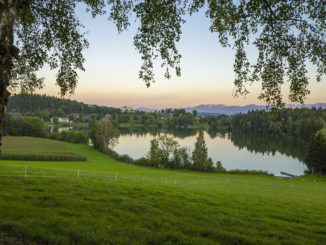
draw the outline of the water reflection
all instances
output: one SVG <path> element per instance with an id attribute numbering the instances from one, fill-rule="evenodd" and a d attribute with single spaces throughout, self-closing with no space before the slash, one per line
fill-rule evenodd
<path id="1" fill-rule="evenodd" d="M 295 158 L 303 162 L 305 157 L 306 151 L 308 147 L 308 144 L 302 141 L 299 141 L 289 137 L 276 138 L 270 137 L 264 137 L 251 135 L 235 134 L 229 134 L 229 137 L 233 144 L 240 149 L 246 149 L 253 153 L 260 153 L 269 155 L 270 154 L 274 156 L 276 153 L 280 153 L 289 157 Z"/>
<path id="2" fill-rule="evenodd" d="M 123 135 L 128 135 L 145 136 L 148 134 L 152 136 L 158 136 L 161 134 L 168 134 L 171 136 L 178 138 L 185 138 L 190 136 L 194 136 L 197 134 L 198 130 L 194 129 L 171 129 L 153 128 L 139 127 L 136 127 L 132 128 L 119 128 L 120 134 Z"/>
<path id="3" fill-rule="evenodd" d="M 226 169 L 249 169 L 264 170 L 272 173 L 279 176 L 281 171 L 287 172 L 298 175 L 302 175 L 307 168 L 303 162 L 304 157 L 307 146 L 305 143 L 296 141 L 290 138 L 285 137 L 281 138 L 276 138 L 242 135 L 237 135 L 226 132 L 208 131 L 204 135 L 208 150 L 209 155 L 215 162 L 220 160 Z M 128 154 L 134 158 L 139 158 L 145 156 L 149 149 L 150 145 L 150 140 L 161 134 L 166 134 L 175 138 L 181 145 L 192 150 L 196 139 L 197 131 L 194 129 L 170 130 L 138 128 L 130 129 L 125 128 L 120 130 L 121 135 L 118 144 L 115 149 L 120 154 Z"/>

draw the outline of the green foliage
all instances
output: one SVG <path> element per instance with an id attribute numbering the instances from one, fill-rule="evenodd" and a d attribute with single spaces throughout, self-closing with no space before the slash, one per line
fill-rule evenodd
<path id="1" fill-rule="evenodd" d="M 104 152 L 104 153 L 113 158 L 113 159 L 117 159 L 119 156 L 119 154 L 115 151 L 109 148 Z"/>
<path id="2" fill-rule="evenodd" d="M 226 132 L 231 131 L 231 117 L 226 115 L 222 115 L 217 117 L 213 116 L 207 116 L 203 117 L 200 119 L 202 123 L 207 123 L 209 127 L 210 130 L 213 131 Z"/>
<path id="3" fill-rule="evenodd" d="M 165 135 L 163 136 L 159 136 L 158 141 L 160 149 L 159 151 L 161 156 L 161 164 L 166 167 L 171 167 L 171 164 L 173 156 L 174 151 L 176 150 L 179 145 L 178 142 L 173 139 L 173 137 L 170 137 Z"/>
<path id="4" fill-rule="evenodd" d="M 217 161 L 216 164 L 216 171 L 219 172 L 226 172 L 226 170 L 222 165 L 221 161 Z"/>
<path id="5" fill-rule="evenodd" d="M 194 170 L 201 171 L 208 171 L 210 167 L 211 162 L 208 159 L 208 154 L 206 144 L 204 139 L 203 130 L 200 130 L 198 136 L 197 135 L 197 140 L 195 144 L 195 148 L 192 153 L 192 157 L 193 165 Z"/>
<path id="6" fill-rule="evenodd" d="M 5 135 L 20 136 L 26 136 L 41 137 L 45 137 L 46 135 L 46 129 L 45 124 L 43 120 L 37 117 L 32 117 L 26 116 L 22 117 L 20 116 L 16 117 L 12 117 L 8 114 L 7 113 L 6 128 Z"/>
<path id="7" fill-rule="evenodd" d="M 186 169 L 191 170 L 193 169 L 193 165 L 191 160 L 190 157 L 189 150 L 187 148 L 183 147 L 178 149 L 178 154 L 180 155 L 181 161 L 181 165 L 180 163 L 181 168 L 182 168 Z"/>
<path id="8" fill-rule="evenodd" d="M 180 149 L 178 142 L 171 137 L 165 135 L 151 140 L 151 145 L 150 150 L 147 154 L 147 160 L 145 161 L 149 166 L 156 167 L 175 169 L 192 169 L 192 163 L 190 159 L 186 148 L 182 147 Z"/>
<path id="9" fill-rule="evenodd" d="M 119 155 L 116 159 L 119 161 L 127 163 L 133 164 L 134 162 L 133 158 L 132 158 L 127 154 L 123 154 L 125 155 Z"/>
<path id="10" fill-rule="evenodd" d="M 63 131 L 59 133 L 51 133 L 47 136 L 49 139 L 53 139 L 63 141 L 74 143 L 83 144 L 88 144 L 89 138 L 85 133 L 78 131 L 80 132 L 69 130 L 67 131 Z"/>
<path id="11" fill-rule="evenodd" d="M 111 122 L 107 120 L 98 120 L 94 125 L 90 134 L 90 137 L 92 141 L 95 148 L 103 152 L 107 151 L 108 149 L 113 147 L 118 143 L 119 133 L 118 129 L 114 128 Z"/>
<path id="12" fill-rule="evenodd" d="M 326 69 L 324 53 L 326 31 L 325 27 L 326 21 L 325 5 L 323 1 L 240 1 L 226 1 L 222 0 L 212 1 L 199 0 L 139 1 L 126 0 L 122 1 L 91 1 L 87 0 L 79 1 L 50 1 L 46 0 L 26 2 L 19 7 L 15 22 L 15 33 L 21 53 L 15 64 L 12 74 L 12 87 L 20 86 L 24 91 L 32 91 L 36 88 L 42 87 L 43 80 L 36 77 L 35 72 L 47 63 L 51 69 L 58 69 L 57 82 L 61 89 L 62 94 L 74 91 L 77 81 L 77 70 L 83 70 L 83 50 L 88 47 L 88 43 L 84 36 L 81 23 L 75 15 L 77 2 L 85 3 L 93 16 L 107 14 L 110 20 L 115 23 L 119 32 L 125 30 L 130 25 L 129 16 L 134 16 L 139 24 L 138 30 L 134 38 L 134 45 L 141 55 L 143 62 L 138 76 L 149 86 L 154 80 L 154 60 L 159 56 L 162 61 L 162 67 L 166 68 L 165 77 L 170 78 L 170 68 L 175 69 L 176 75 L 181 76 L 180 62 L 181 56 L 177 49 L 177 43 L 180 39 L 186 15 L 191 15 L 204 7 L 211 24 L 209 28 L 211 32 L 216 33 L 220 44 L 225 47 L 232 46 L 235 50 L 234 70 L 236 74 L 235 82 L 235 95 L 241 95 L 249 93 L 246 87 L 247 82 L 262 81 L 262 92 L 259 98 L 274 106 L 283 106 L 281 87 L 287 77 L 290 83 L 289 101 L 302 103 L 309 93 L 306 62 L 310 61 L 317 69 L 317 80 L 320 80 Z M 255 63 L 251 64 L 247 58 L 246 47 L 250 44 L 258 49 L 258 56 Z"/>
<path id="13" fill-rule="evenodd" d="M 134 164 L 136 165 L 143 166 L 152 166 L 149 164 L 151 164 L 148 160 L 147 158 L 143 157 L 141 157 L 141 158 L 134 160 Z"/>
<path id="14" fill-rule="evenodd" d="M 54 97 L 45 95 L 33 94 L 17 94 L 9 97 L 8 112 L 19 112 L 24 115 L 38 116 L 44 120 L 48 121 L 50 117 L 52 117 L 57 120 L 57 117 L 64 117 L 74 113 L 80 114 L 81 116 L 85 115 L 96 114 L 98 118 L 102 118 L 106 114 L 121 113 L 121 109 L 117 108 L 102 106 L 91 106 L 84 103 L 68 99 L 61 99 Z M 74 118 L 74 120 L 80 120 L 80 118 Z M 54 123 L 58 123 L 55 120 Z"/>
<path id="15" fill-rule="evenodd" d="M 227 173 L 236 174 L 244 174 L 248 175 L 247 174 L 267 176 L 275 176 L 271 173 L 266 172 L 268 171 L 257 170 L 253 170 L 239 169 L 231 169 L 233 170 L 228 170 Z"/>
<path id="16" fill-rule="evenodd" d="M 159 167 L 160 164 L 162 159 L 161 158 L 161 151 L 159 147 L 159 141 L 156 137 L 155 139 L 151 140 L 150 145 L 151 143 L 150 150 L 147 155 L 148 161 L 151 165 L 151 166 L 155 167 Z"/>
<path id="17" fill-rule="evenodd" d="M 324 109 L 317 109 L 315 108 L 309 109 L 285 109 L 269 112 L 263 110 L 259 111 L 251 111 L 246 114 L 239 114 L 231 116 L 231 128 L 233 133 L 255 134 L 273 136 L 290 136 L 298 139 L 309 140 L 319 130 L 323 127 L 323 122 L 326 118 L 326 114 Z"/>
<path id="18" fill-rule="evenodd" d="M 156 139 L 151 140 L 151 145 L 150 150 L 147 155 L 148 161 L 151 166 L 156 167 L 171 168 L 175 168 L 178 160 L 175 158 L 179 159 L 177 150 L 179 145 L 177 141 L 176 141 L 171 137 L 164 135 L 165 136 L 160 136 Z"/>
<path id="19" fill-rule="evenodd" d="M 312 173 L 318 172 L 319 174 L 326 173 L 326 137 L 322 132 L 318 132 L 312 139 L 310 143 L 306 157 L 306 162 L 308 166 Z"/>
<path id="20" fill-rule="evenodd" d="M 56 124 L 58 123 L 58 118 L 59 117 L 55 116 L 53 118 L 53 123 Z"/>

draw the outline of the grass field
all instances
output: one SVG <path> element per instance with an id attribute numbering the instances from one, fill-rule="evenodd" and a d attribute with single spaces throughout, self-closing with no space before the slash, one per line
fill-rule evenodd
<path id="1" fill-rule="evenodd" d="M 210 174 L 147 168 L 121 163 L 109 158 L 87 146 L 65 143 L 71 151 L 87 156 L 88 162 L 46 162 L 0 161 L 0 171 L 4 174 L 14 170 L 21 177 L 0 177 L 0 244 L 92 244 L 304 244 L 326 244 L 326 182 L 282 179 L 250 175 Z M 25 164 L 28 164 L 26 181 L 23 173 Z M 80 175 L 76 175 L 79 169 Z"/>
<path id="2" fill-rule="evenodd" d="M 27 160 L 75 160 L 87 160 L 81 155 L 76 153 L 71 150 L 67 147 L 65 143 L 58 141 L 51 140 L 47 139 L 30 137 L 21 137 L 7 136 L 9 137 L 3 137 L 2 159 Z"/>

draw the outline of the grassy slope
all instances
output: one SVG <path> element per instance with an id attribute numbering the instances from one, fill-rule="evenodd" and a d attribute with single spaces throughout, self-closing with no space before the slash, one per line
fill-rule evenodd
<path id="1" fill-rule="evenodd" d="M 3 138 L 3 146 L 2 151 L 5 153 L 31 154 L 74 154 L 74 151 L 70 150 L 64 142 L 57 141 L 48 139 L 29 137 L 22 137 L 8 136 Z"/>
<path id="2" fill-rule="evenodd" d="M 13 137 L 3 137 L 3 141 L 4 145 L 3 150 L 3 154 L 1 155 L 1 159 L 6 160 L 21 160 L 30 161 L 34 160 L 43 161 L 84 161 L 87 159 L 85 157 L 69 149 L 64 142 L 63 142 L 41 138 L 27 137 Z"/>
<path id="3" fill-rule="evenodd" d="M 105 156 L 86 146 L 67 144 L 70 149 L 87 156 L 89 162 L 18 162 L 0 161 L 0 165 L 20 165 L 27 164 L 36 168 L 46 167 L 64 168 L 63 172 L 55 170 L 47 174 L 62 176 L 55 178 L 38 178 L 28 177 L 26 181 L 21 177 L 0 177 L 0 230 L 4 235 L 6 241 L 15 244 L 20 241 L 31 241 L 64 244 L 74 243 L 89 244 L 150 244 L 233 244 L 237 243 L 262 244 L 321 244 L 326 243 L 326 182 L 287 180 L 256 176 L 223 174 L 203 174 L 184 171 L 175 171 L 146 168 L 120 163 Z M 46 176 L 46 170 L 37 170 L 29 167 L 28 171 L 42 171 Z M 80 178 L 76 177 L 76 169 L 80 169 Z M 10 167 L 1 166 L 1 170 L 9 170 Z M 116 181 L 115 172 L 119 173 Z"/>

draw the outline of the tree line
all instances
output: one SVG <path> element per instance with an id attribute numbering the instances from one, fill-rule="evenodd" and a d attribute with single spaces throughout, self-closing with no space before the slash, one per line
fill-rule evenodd
<path id="1" fill-rule="evenodd" d="M 308 151 L 306 155 L 306 162 L 312 174 L 317 173 L 322 174 L 326 174 L 326 130 L 324 129 L 325 130 L 321 130 L 314 135 L 312 139 L 308 148 Z"/>
<path id="2" fill-rule="evenodd" d="M 165 135 L 161 135 L 150 141 L 150 150 L 145 157 L 135 160 L 127 155 L 121 155 L 121 156 L 111 149 L 118 143 L 119 134 L 118 130 L 113 125 L 110 121 L 104 120 L 99 120 L 93 126 L 90 136 L 95 148 L 121 161 L 122 161 L 134 164 L 159 168 L 180 169 L 185 169 L 203 172 L 221 171 L 225 171 L 220 162 L 217 162 L 215 167 L 213 161 L 208 155 L 208 150 L 204 138 L 203 130 L 200 130 L 191 157 L 188 149 L 184 147 L 180 147 L 179 143 L 171 137 Z"/>
<path id="3" fill-rule="evenodd" d="M 232 133 L 243 133 L 247 135 L 253 135 L 284 136 L 288 136 L 308 141 L 315 135 L 318 130 L 322 129 L 326 120 L 326 110 L 321 108 L 317 109 L 315 108 L 309 109 L 303 108 L 301 109 L 284 109 L 271 111 L 271 112 L 263 110 L 254 111 L 250 111 L 246 114 L 236 114 L 231 117 L 231 129 Z"/>
<path id="4" fill-rule="evenodd" d="M 103 116 L 108 113 L 112 114 L 117 113 L 121 113 L 121 109 L 119 108 L 108 107 L 104 106 L 90 105 L 80 102 L 74 100 L 66 99 L 60 99 L 56 97 L 44 95 L 34 94 L 14 94 L 16 95 L 10 96 L 7 109 L 8 112 L 18 112 L 24 115 L 37 116 L 47 121 L 49 121 L 51 117 L 57 116 L 58 117 L 63 117 L 73 113 L 78 113 L 83 115 L 90 114 L 98 114 L 99 116 Z"/>
<path id="5" fill-rule="evenodd" d="M 7 114 L 5 118 L 5 122 L 6 126 L 4 133 L 4 135 L 17 136 L 27 136 L 44 138 L 48 138 L 57 140 L 69 142 L 74 143 L 87 144 L 89 136 L 82 132 L 78 131 L 63 131 L 59 133 L 54 133 L 56 132 L 51 133 L 47 132 L 46 127 L 44 120 L 38 117 L 24 116 L 20 116 L 14 117 Z"/>

